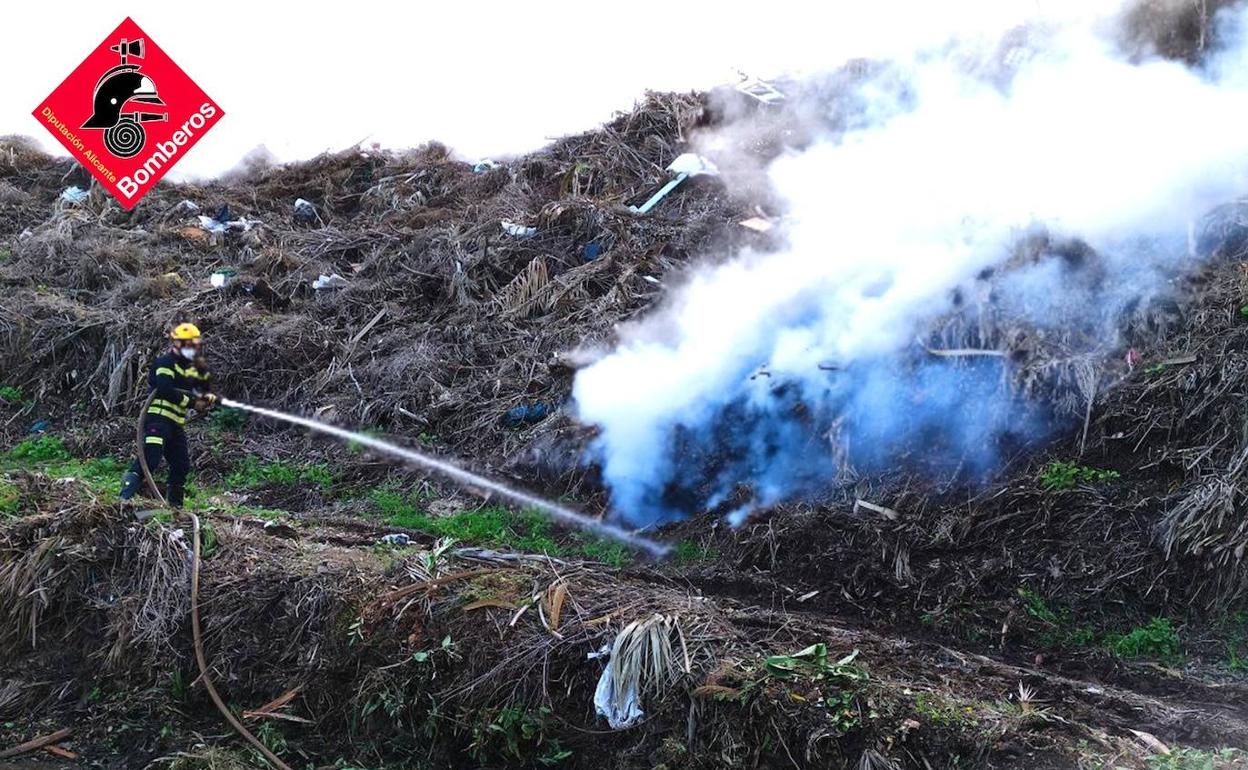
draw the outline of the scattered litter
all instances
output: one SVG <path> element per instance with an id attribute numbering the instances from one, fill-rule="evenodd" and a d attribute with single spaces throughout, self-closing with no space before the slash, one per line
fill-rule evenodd
<path id="1" fill-rule="evenodd" d="M 500 223 L 503 231 L 509 235 L 522 238 L 528 238 L 537 235 L 537 230 L 535 227 L 525 226 L 503 219 Z"/>
<path id="2" fill-rule="evenodd" d="M 736 90 L 768 106 L 778 105 L 784 102 L 786 98 L 783 92 L 767 81 L 754 77 L 742 74 L 742 80 L 734 86 Z"/>
<path id="3" fill-rule="evenodd" d="M 216 271 L 210 275 L 210 284 L 215 288 L 223 288 L 233 277 L 237 275 L 237 270 L 233 268 L 225 268 Z"/>
<path id="4" fill-rule="evenodd" d="M 611 647 L 610 643 L 605 643 L 597 650 L 587 654 L 587 660 L 593 660 L 610 655 Z"/>
<path id="5" fill-rule="evenodd" d="M 602 251 L 602 245 L 596 242 L 591 242 L 586 244 L 583 250 L 584 261 L 589 262 L 593 261 L 601 255 Z"/>
<path id="6" fill-rule="evenodd" d="M 703 175 L 718 175 L 718 169 L 711 161 L 695 153 L 682 153 L 666 169 L 677 176 L 666 184 L 640 207 L 630 206 L 629 210 L 636 214 L 644 214 L 651 210 L 661 200 L 688 178 Z"/>
<path id="7" fill-rule="evenodd" d="M 313 282 L 312 286 L 315 290 L 338 289 L 348 287 L 348 281 L 336 273 L 328 275 L 322 274 Z"/>
<path id="8" fill-rule="evenodd" d="M 549 415 L 553 410 L 545 404 L 537 403 L 533 404 L 516 406 L 506 412 L 503 423 L 507 427 L 519 427 L 523 425 L 530 425 L 539 422 Z"/>
<path id="9" fill-rule="evenodd" d="M 475 164 L 472 169 L 474 174 L 482 174 L 494 169 L 500 167 L 499 163 L 491 159 L 483 159 Z"/>
<path id="10" fill-rule="evenodd" d="M 69 186 L 60 195 L 60 199 L 67 202 L 77 204 L 86 201 L 89 195 L 87 191 L 75 186 Z"/>
<path id="11" fill-rule="evenodd" d="M 38 419 L 32 423 L 27 432 L 29 434 L 34 434 L 46 432 L 50 427 L 50 422 L 44 419 Z"/>
<path id="12" fill-rule="evenodd" d="M 382 544 L 396 546 L 406 546 L 410 544 L 411 540 L 410 536 L 404 533 L 393 533 L 382 536 L 379 541 Z"/>
<path id="13" fill-rule="evenodd" d="M 298 198 L 295 202 L 294 207 L 294 217 L 296 222 L 302 224 L 312 224 L 320 221 L 320 217 L 314 204 L 302 198 Z"/>
<path id="14" fill-rule="evenodd" d="M 900 518 L 899 512 L 893 509 L 879 505 L 860 499 L 855 501 L 853 512 L 857 513 L 860 508 L 872 511 L 882 515 L 888 520 L 893 521 Z"/>
<path id="15" fill-rule="evenodd" d="M 182 212 L 193 213 L 198 212 L 200 209 L 199 205 L 188 199 L 183 199 L 173 208 L 173 212 L 176 213 Z"/>
<path id="16" fill-rule="evenodd" d="M 266 534 L 287 539 L 296 539 L 299 533 L 291 526 L 276 520 L 266 520 L 262 528 Z"/>
<path id="17" fill-rule="evenodd" d="M 606 717 L 609 726 L 615 730 L 627 728 L 644 716 L 637 691 L 637 684 L 634 680 L 621 688 L 616 682 L 613 675 L 613 666 L 609 661 L 596 686 L 594 697 L 594 704 L 597 714 Z"/>
<path id="18" fill-rule="evenodd" d="M 764 217 L 753 217 L 740 221 L 738 224 L 751 230 L 762 233 L 768 232 L 774 228 L 774 223 Z"/>
<path id="19" fill-rule="evenodd" d="M 213 216 L 198 215 L 197 220 L 201 229 L 211 234 L 215 239 L 222 236 L 227 232 L 247 232 L 260 222 L 253 220 L 249 220 L 245 218 L 233 219 L 228 205 L 222 204 Z"/>

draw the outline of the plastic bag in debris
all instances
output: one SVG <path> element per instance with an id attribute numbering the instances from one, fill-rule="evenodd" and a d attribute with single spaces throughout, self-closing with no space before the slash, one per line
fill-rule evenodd
<path id="1" fill-rule="evenodd" d="M 526 238 L 536 236 L 537 230 L 535 227 L 525 226 L 506 220 L 502 220 L 500 224 L 503 231 L 508 234 L 517 237 Z"/>
<path id="2" fill-rule="evenodd" d="M 594 702 L 596 712 L 607 719 L 608 725 L 613 729 L 623 729 L 632 725 L 644 716 L 635 684 L 628 687 L 622 692 L 617 690 L 609 660 L 595 689 Z"/>
<path id="3" fill-rule="evenodd" d="M 313 288 L 317 290 L 334 289 L 344 288 L 348 285 L 348 281 L 336 273 L 329 275 L 321 274 L 312 284 Z"/>
<path id="4" fill-rule="evenodd" d="M 545 404 L 538 403 L 515 406 L 504 415 L 504 426 L 513 428 L 528 424 L 534 424 L 541 421 L 553 410 Z"/>
<path id="5" fill-rule="evenodd" d="M 70 186 L 61 193 L 60 199 L 67 202 L 76 204 L 84 202 L 88 197 L 88 192 L 76 186 Z"/>
<path id="6" fill-rule="evenodd" d="M 500 164 L 493 160 L 488 158 L 480 161 L 473 166 L 473 173 L 478 174 L 484 173 L 493 169 L 498 168 Z"/>
<path id="7" fill-rule="evenodd" d="M 410 536 L 404 533 L 394 533 L 385 535 L 381 538 L 379 542 L 387 545 L 402 546 L 410 545 Z"/>

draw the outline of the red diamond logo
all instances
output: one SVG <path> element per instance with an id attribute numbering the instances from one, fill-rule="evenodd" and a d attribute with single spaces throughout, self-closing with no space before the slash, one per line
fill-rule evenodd
<path id="1" fill-rule="evenodd" d="M 168 172 L 225 113 L 130 18 L 126 18 L 32 113 L 81 164 L 129 210 Z"/>

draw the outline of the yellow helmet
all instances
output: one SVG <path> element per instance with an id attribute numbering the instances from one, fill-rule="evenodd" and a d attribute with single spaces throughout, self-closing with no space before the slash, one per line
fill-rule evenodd
<path id="1" fill-rule="evenodd" d="M 199 339 L 201 335 L 198 327 L 190 323 L 183 323 L 176 326 L 169 336 L 176 341 L 182 341 L 195 340 Z"/>

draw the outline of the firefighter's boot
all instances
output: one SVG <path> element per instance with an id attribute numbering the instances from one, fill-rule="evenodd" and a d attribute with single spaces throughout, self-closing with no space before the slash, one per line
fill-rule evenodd
<path id="1" fill-rule="evenodd" d="M 177 509 L 182 507 L 184 500 L 184 485 L 170 483 L 167 488 L 166 501 L 170 507 Z"/>
<path id="2" fill-rule="evenodd" d="M 142 481 L 140 475 L 134 471 L 127 471 L 124 476 L 120 493 L 121 500 L 128 500 L 132 499 L 142 486 Z"/>

